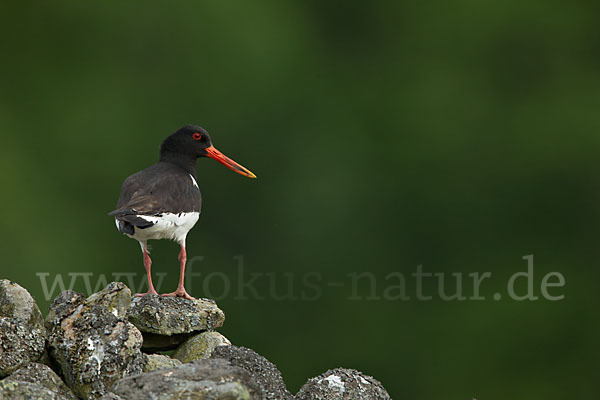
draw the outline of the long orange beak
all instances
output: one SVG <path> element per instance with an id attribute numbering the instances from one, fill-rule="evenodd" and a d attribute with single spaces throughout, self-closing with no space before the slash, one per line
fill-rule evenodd
<path id="1" fill-rule="evenodd" d="M 232 160 L 219 151 L 211 145 L 210 147 L 206 148 L 207 156 L 221 163 L 232 170 L 242 175 L 246 176 L 250 178 L 256 178 L 256 176 L 250 171 L 241 165 Z"/>

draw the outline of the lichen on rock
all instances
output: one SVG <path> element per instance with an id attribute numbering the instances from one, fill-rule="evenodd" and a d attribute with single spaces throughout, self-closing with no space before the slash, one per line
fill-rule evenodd
<path id="1" fill-rule="evenodd" d="M 52 391 L 41 385 L 28 382 L 13 381 L 4 380 L 0 382 L 0 399 L 5 400 L 65 400 L 59 394 Z"/>
<path id="2" fill-rule="evenodd" d="M 115 384 L 110 394 L 106 395 L 103 400 L 123 399 L 134 400 L 160 399 L 165 400 L 174 399 L 194 399 L 261 400 L 265 398 L 260 388 L 249 373 L 240 368 L 233 366 L 225 360 L 200 360 L 195 362 L 169 369 L 165 369 L 122 379 Z"/>
<path id="3" fill-rule="evenodd" d="M 131 291 L 122 283 L 111 283 L 103 290 L 88 297 L 70 290 L 64 291 L 54 299 L 44 323 L 39 309 L 27 291 L 13 282 L 0 279 L 0 399 L 82 400 L 144 400 L 149 399 L 260 400 L 389 400 L 390 396 L 378 381 L 355 370 L 335 369 L 309 380 L 294 397 L 290 394 L 276 366 L 253 350 L 231 345 L 228 339 L 214 330 L 223 324 L 225 315 L 212 300 L 189 300 L 149 295 L 131 300 Z M 150 351 L 176 349 L 172 357 L 159 354 L 144 354 L 141 350 Z"/>
<path id="4" fill-rule="evenodd" d="M 30 363 L 18 370 L 2 382 L 28 382 L 33 384 L 40 385 L 60 396 L 61 399 L 70 400 L 78 400 L 78 398 L 66 385 L 54 371 L 45 365 L 37 363 Z"/>
<path id="5" fill-rule="evenodd" d="M 211 356 L 212 359 L 222 359 L 234 366 L 242 369 L 246 371 L 252 376 L 263 392 L 266 400 L 283 400 L 292 399 L 292 395 L 288 391 L 283 380 L 280 372 L 275 365 L 268 360 L 251 349 L 239 346 L 220 346 L 215 348 Z"/>
<path id="6" fill-rule="evenodd" d="M 30 326 L 35 327 L 40 326 L 43 322 L 41 312 L 35 301 L 28 291 L 16 283 L 3 279 L 0 282 L 0 317 L 6 317 L 23 322 Z"/>
<path id="7" fill-rule="evenodd" d="M 50 332 L 48 339 L 50 355 L 59 365 L 66 382 L 78 396 L 84 399 L 98 398 L 105 394 L 114 382 L 124 377 L 141 373 L 147 358 L 141 353 L 142 335 L 134 326 L 125 319 L 126 314 L 122 311 L 128 308 L 127 299 L 132 297 L 130 291 L 123 283 L 112 283 L 102 291 L 84 300 L 81 295 L 65 292 L 56 298 L 52 305 L 46 322 Z"/>
<path id="8" fill-rule="evenodd" d="M 13 321 L 7 318 L 0 318 L 0 378 L 9 375 L 24 365 L 30 362 L 39 360 L 44 351 L 45 339 L 39 329 L 32 329 L 25 324 Z"/>
<path id="9" fill-rule="evenodd" d="M 87 299 L 87 303 L 105 306 L 112 314 L 119 318 L 126 319 L 132 302 L 131 295 L 131 291 L 123 283 L 117 282 L 112 282 L 103 290 L 93 294 Z"/>
<path id="10" fill-rule="evenodd" d="M 45 320 L 45 326 L 49 335 L 55 326 L 59 325 L 64 318 L 68 316 L 80 305 L 84 303 L 85 299 L 85 295 L 69 290 L 65 290 L 55 297 L 51 305 Z"/>
<path id="11" fill-rule="evenodd" d="M 27 363 L 39 360 L 44 352 L 45 346 L 45 336 L 46 332 L 44 327 L 41 313 L 35 301 L 27 290 L 15 283 L 8 280 L 0 280 L 0 378 L 7 376 Z"/>
<path id="12" fill-rule="evenodd" d="M 351 369 L 337 368 L 326 372 L 316 377 L 309 379 L 307 383 L 299 390 L 295 397 L 296 400 L 362 400 L 366 399 L 375 400 L 391 400 L 391 398 L 380 382 L 370 376 L 365 375 L 358 371 Z"/>
<path id="13" fill-rule="evenodd" d="M 132 302 L 128 320 L 135 325 L 141 332 L 169 336 L 181 334 L 188 334 L 201 331 L 214 329 L 222 326 L 225 318 L 223 311 L 219 309 L 215 302 L 207 299 L 189 300 L 177 297 L 163 297 L 155 295 L 148 295 L 141 297 L 136 297 Z"/>

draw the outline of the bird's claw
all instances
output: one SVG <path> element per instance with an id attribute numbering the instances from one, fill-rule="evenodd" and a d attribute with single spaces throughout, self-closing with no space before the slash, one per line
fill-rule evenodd
<path id="1" fill-rule="evenodd" d="M 164 294 L 161 295 L 164 297 L 180 297 L 184 298 L 188 300 L 196 300 L 196 299 L 188 294 L 185 289 L 181 288 L 180 288 L 175 291 L 175 292 Z"/>

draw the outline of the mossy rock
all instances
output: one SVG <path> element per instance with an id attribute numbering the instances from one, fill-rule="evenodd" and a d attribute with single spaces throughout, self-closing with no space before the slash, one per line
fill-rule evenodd
<path id="1" fill-rule="evenodd" d="M 157 354 L 146 355 L 147 359 L 147 362 L 142 372 L 149 372 L 176 367 L 182 364 L 181 361 L 177 360 L 165 355 Z"/>
<path id="2" fill-rule="evenodd" d="M 209 358 L 216 347 L 221 346 L 231 345 L 231 343 L 226 337 L 219 333 L 214 331 L 208 331 L 197 334 L 191 337 L 179 346 L 173 355 L 174 358 L 184 363 L 188 363 L 200 359 L 205 359 Z"/>

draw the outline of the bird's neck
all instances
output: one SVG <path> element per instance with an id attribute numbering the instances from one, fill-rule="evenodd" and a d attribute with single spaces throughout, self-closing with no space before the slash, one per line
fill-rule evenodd
<path id="1" fill-rule="evenodd" d="M 176 165 L 184 170 L 188 173 L 194 176 L 196 175 L 196 163 L 197 157 L 190 155 L 183 154 L 179 153 L 175 153 L 164 150 L 160 152 L 160 162 L 164 162 Z"/>

